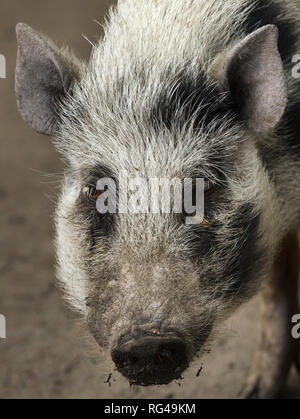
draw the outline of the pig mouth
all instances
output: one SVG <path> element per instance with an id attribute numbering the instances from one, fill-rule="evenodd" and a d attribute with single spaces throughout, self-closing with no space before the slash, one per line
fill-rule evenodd
<path id="1" fill-rule="evenodd" d="M 189 364 L 186 353 L 186 347 L 182 339 L 176 336 L 164 336 L 160 335 L 155 337 L 151 336 L 143 337 L 139 339 L 133 339 L 113 349 L 112 354 L 112 358 L 119 372 L 128 380 L 131 385 L 146 386 L 168 384 L 174 380 L 181 378 L 181 374 L 187 369 Z"/>

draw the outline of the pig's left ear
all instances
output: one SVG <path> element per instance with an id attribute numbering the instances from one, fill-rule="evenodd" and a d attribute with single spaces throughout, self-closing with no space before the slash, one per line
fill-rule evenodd
<path id="1" fill-rule="evenodd" d="M 55 135 L 57 131 L 58 120 L 59 116 L 57 113 L 57 103 L 65 96 L 73 82 L 74 78 L 79 77 L 79 71 L 76 60 L 69 57 L 61 51 L 53 44 L 44 37 L 25 24 L 18 24 L 16 28 L 18 43 L 18 49 L 16 69 L 16 93 L 18 108 L 24 120 L 37 132 L 47 135 Z"/>
<path id="2" fill-rule="evenodd" d="M 250 129 L 259 133 L 264 133 L 274 129 L 282 117 L 287 103 L 287 92 L 286 81 L 284 73 L 283 64 L 278 49 L 278 31 L 276 26 L 272 25 L 266 25 L 248 36 L 236 46 L 227 59 L 221 75 L 221 82 L 231 93 L 235 102 L 238 106 L 242 117 L 247 123 Z"/>

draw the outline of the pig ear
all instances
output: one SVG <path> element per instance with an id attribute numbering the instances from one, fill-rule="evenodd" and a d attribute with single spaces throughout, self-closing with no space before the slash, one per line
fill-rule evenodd
<path id="1" fill-rule="evenodd" d="M 58 116 L 56 106 L 58 102 L 62 99 L 70 87 L 74 77 L 73 71 L 68 68 L 67 61 L 63 59 L 59 50 L 44 37 L 25 24 L 19 23 L 16 28 L 18 44 L 18 49 L 16 69 L 16 92 L 18 108 L 24 120 L 35 130 L 40 133 L 47 135 L 55 135 L 57 130 Z"/>
<path id="2" fill-rule="evenodd" d="M 278 31 L 276 26 L 272 25 L 268 25 L 259 29 L 245 38 L 242 42 L 236 46 L 227 59 L 221 75 L 221 81 L 225 88 L 229 89 L 239 109 L 244 120 L 247 121 L 249 128 L 258 133 L 264 133 L 275 128 L 283 115 L 287 102 L 287 91 L 283 65 L 278 49 Z"/>

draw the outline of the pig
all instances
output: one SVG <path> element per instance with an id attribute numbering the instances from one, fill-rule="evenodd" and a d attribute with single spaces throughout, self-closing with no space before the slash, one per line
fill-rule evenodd
<path id="1" fill-rule="evenodd" d="M 215 340 L 221 322 L 261 290 L 262 297 L 261 330 L 255 360 L 240 396 L 247 398 L 273 398 L 279 396 L 292 364 L 299 365 L 299 351 L 291 335 L 291 318 L 299 312 L 298 291 L 298 229 L 300 221 L 300 121 L 298 110 L 300 95 L 299 81 L 293 75 L 293 58 L 300 50 L 300 5 L 298 0 L 232 0 L 122 0 L 111 10 L 104 28 L 105 35 L 93 48 L 89 63 L 82 62 L 66 47 L 61 48 L 23 23 L 17 25 L 18 52 L 16 70 L 16 93 L 18 108 L 23 118 L 35 131 L 52 137 L 66 164 L 66 168 L 56 213 L 56 241 L 59 283 L 67 299 L 86 323 L 97 343 L 112 359 L 118 371 L 132 384 L 144 386 L 167 384 L 180 377 L 196 357 L 202 356 Z M 114 179 L 117 183 L 123 171 L 147 179 L 205 179 L 204 219 L 190 225 L 186 223 L 186 214 L 144 213 L 99 213 L 96 203 L 102 192 L 96 187 L 99 179 Z"/>

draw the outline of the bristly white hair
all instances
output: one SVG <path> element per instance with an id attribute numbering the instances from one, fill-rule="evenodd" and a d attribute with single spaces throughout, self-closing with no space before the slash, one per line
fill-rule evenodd
<path id="1" fill-rule="evenodd" d="M 243 131 L 233 127 L 226 118 L 221 125 L 213 121 L 204 134 L 201 130 L 196 134 L 189 124 L 183 127 L 174 126 L 173 130 L 162 130 L 158 133 L 144 115 L 154 107 L 164 85 L 175 89 L 174 81 L 178 74 L 184 74 L 195 80 L 201 70 L 207 77 L 205 82 L 214 87 L 213 63 L 216 57 L 232 47 L 244 37 L 244 22 L 258 1 L 248 0 L 225 1 L 221 0 L 123 0 L 116 8 L 111 10 L 105 28 L 105 36 L 93 49 L 90 62 L 82 67 L 80 80 L 74 84 L 73 90 L 61 106 L 62 122 L 57 145 L 78 170 L 82 164 L 93 167 L 99 163 L 107 167 L 114 173 L 139 169 L 141 176 L 180 177 L 183 173 L 187 177 L 196 165 L 201 167 L 205 176 L 205 169 L 211 179 L 213 167 L 207 167 L 208 154 L 214 151 L 206 147 L 207 137 L 213 133 L 215 147 L 222 148 L 230 155 L 246 135 Z M 59 223 L 57 241 L 59 249 L 59 277 L 72 304 L 82 313 L 86 312 L 85 299 L 88 293 L 88 282 L 83 269 L 74 272 L 74 266 L 81 266 L 89 258 L 86 241 L 80 229 L 76 230 L 77 252 L 73 245 L 75 233 L 68 221 L 81 185 L 75 183 L 64 188 L 63 199 L 59 206 L 57 219 Z M 249 174 L 248 201 L 260 200 L 258 206 L 264 210 L 265 237 L 270 243 L 277 232 L 266 227 L 277 211 L 273 188 L 269 183 L 264 172 L 265 168 L 257 164 L 257 152 L 252 144 L 250 150 L 244 149 L 244 167 L 248 166 L 244 173 Z M 241 200 L 246 192 L 231 178 L 231 189 Z M 295 10 L 296 1 L 288 0 L 286 13 L 292 15 L 291 10 Z M 266 185 L 261 184 L 263 178 Z"/>
<path id="2" fill-rule="evenodd" d="M 160 1 L 146 0 L 128 0 L 121 3 L 117 8 L 110 11 L 109 19 L 105 26 L 105 37 L 93 48 L 91 60 L 83 71 L 84 76 L 79 84 L 75 84 L 72 98 L 63 106 L 62 141 L 58 142 L 59 147 L 66 150 L 69 155 L 80 158 L 83 154 L 90 159 L 95 155 L 95 160 L 99 160 L 99 155 L 113 163 L 116 157 L 116 148 L 119 152 L 127 141 L 126 148 L 135 149 L 138 141 L 136 137 L 138 127 L 140 135 L 139 141 L 143 140 L 153 145 L 153 138 L 149 138 L 149 130 L 142 132 L 145 125 L 144 115 L 141 111 L 150 110 L 156 102 L 163 86 L 174 88 L 174 80 L 178 74 L 182 73 L 196 79 L 200 71 L 207 71 L 218 53 L 224 50 L 224 46 L 236 42 L 243 37 L 243 23 L 253 5 L 253 1 L 226 2 L 211 0 Z M 194 141 L 195 137 L 191 132 L 185 134 L 185 145 L 190 146 L 187 137 L 191 134 Z M 207 73 L 207 83 L 213 84 L 214 80 Z M 124 110 L 124 96 L 126 96 L 126 114 Z M 150 133 L 150 137 L 158 136 L 155 132 Z"/>

